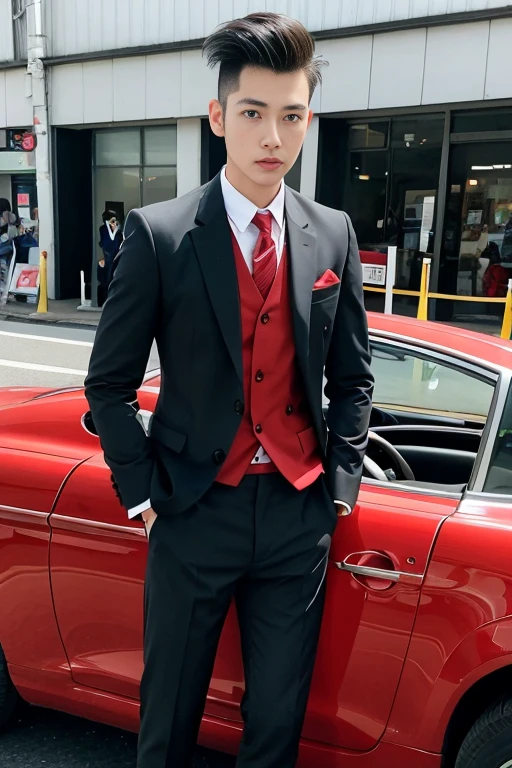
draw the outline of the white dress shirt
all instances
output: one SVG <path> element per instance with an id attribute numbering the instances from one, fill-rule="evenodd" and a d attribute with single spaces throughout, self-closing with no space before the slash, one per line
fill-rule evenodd
<path id="1" fill-rule="evenodd" d="M 269 211 L 272 213 L 272 238 L 276 247 L 277 263 L 279 264 L 283 251 L 285 239 L 285 186 L 282 182 L 279 192 L 267 208 L 260 209 L 243 195 L 227 180 L 225 166 L 221 173 L 221 187 L 229 223 L 240 247 L 242 254 L 250 272 L 253 273 L 253 253 L 260 231 L 252 221 L 257 212 L 262 213 Z M 256 464 L 270 463 L 271 459 L 261 445 L 251 463 Z M 128 517 L 132 518 L 152 506 L 149 499 L 135 507 L 128 510 Z M 351 510 L 343 502 L 336 502 L 345 505 L 348 514 Z"/>

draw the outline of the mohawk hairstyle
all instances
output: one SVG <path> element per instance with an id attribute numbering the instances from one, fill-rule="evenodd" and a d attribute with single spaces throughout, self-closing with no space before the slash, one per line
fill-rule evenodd
<path id="1" fill-rule="evenodd" d="M 277 73 L 289 73 L 304 70 L 309 83 L 309 95 L 310 101 L 317 84 L 321 82 L 321 66 L 328 63 L 314 53 L 314 40 L 308 31 L 300 22 L 285 15 L 261 12 L 252 14 L 229 22 L 221 26 L 205 40 L 202 51 L 207 60 L 208 67 L 213 68 L 220 63 L 218 86 L 218 99 L 225 114 L 228 94 L 238 91 L 241 71 L 248 65 L 272 70 Z"/>

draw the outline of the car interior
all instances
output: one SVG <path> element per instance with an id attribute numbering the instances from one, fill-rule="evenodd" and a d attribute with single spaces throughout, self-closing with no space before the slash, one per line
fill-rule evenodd
<path id="1" fill-rule="evenodd" d="M 397 482 L 408 486 L 447 493 L 462 494 L 470 478 L 477 455 L 494 389 L 492 383 L 433 360 L 414 358 L 407 352 L 380 342 L 371 341 L 372 367 L 375 373 L 376 387 L 370 425 L 370 437 L 363 475 L 382 481 Z M 414 387 L 416 400 L 411 401 L 409 394 Z M 387 373 L 394 368 L 392 377 Z M 414 383 L 415 367 L 418 372 Z"/>

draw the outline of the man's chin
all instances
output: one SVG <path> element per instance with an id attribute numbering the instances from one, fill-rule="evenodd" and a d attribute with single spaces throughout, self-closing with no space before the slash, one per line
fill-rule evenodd
<path id="1" fill-rule="evenodd" d="M 257 166 L 256 171 L 251 173 L 249 177 L 256 184 L 263 186 L 275 186 L 281 182 L 285 175 L 286 171 L 283 171 L 283 168 L 276 169 L 275 171 L 268 171 L 261 169 Z"/>

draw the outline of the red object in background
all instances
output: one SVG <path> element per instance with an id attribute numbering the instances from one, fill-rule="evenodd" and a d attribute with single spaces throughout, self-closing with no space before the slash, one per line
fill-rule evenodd
<path id="1" fill-rule="evenodd" d="M 37 282 L 39 274 L 39 267 L 32 267 L 34 268 L 27 267 L 21 271 L 16 282 L 16 289 L 25 288 L 37 288 Z"/>
<path id="2" fill-rule="evenodd" d="M 364 264 L 369 264 L 381 266 L 387 266 L 387 254 L 371 251 L 360 250 L 359 252 L 361 261 Z"/>
<path id="3" fill-rule="evenodd" d="M 23 134 L 21 145 L 23 150 L 28 152 L 34 150 L 36 146 L 36 136 L 31 132 L 27 132 Z"/>
<path id="4" fill-rule="evenodd" d="M 17 203 L 18 207 L 28 207 L 30 204 L 30 197 L 28 193 L 18 193 L 17 196 Z"/>
<path id="5" fill-rule="evenodd" d="M 512 668 L 512 572 L 510 566 L 511 504 L 504 501 L 464 498 L 444 493 L 364 482 L 352 516 L 340 518 L 330 554 L 325 614 L 297 768 L 441 768 L 443 743 L 461 698 L 469 692 L 476 711 L 484 687 L 473 688 L 493 673 Z M 142 664 L 143 583 L 148 545 L 142 522 L 130 521 L 115 496 L 97 437 L 89 431 L 88 406 L 81 389 L 67 390 L 31 400 L 42 390 L 0 389 L 0 640 L 15 687 L 27 701 L 136 731 L 139 723 L 138 695 Z M 370 327 L 380 341 L 397 339 L 501 372 L 502 379 L 512 374 L 511 343 L 457 329 L 394 316 L 369 315 Z M 224 627 L 202 723 L 200 742 L 210 747 L 235 753 L 241 735 L 240 703 L 244 682 L 236 615 L 232 609 Z M 146 380 L 137 394 L 141 408 L 153 412 L 161 378 L 157 372 Z M 333 564 L 344 561 L 357 567 L 381 569 L 390 579 L 342 571 Z"/>

